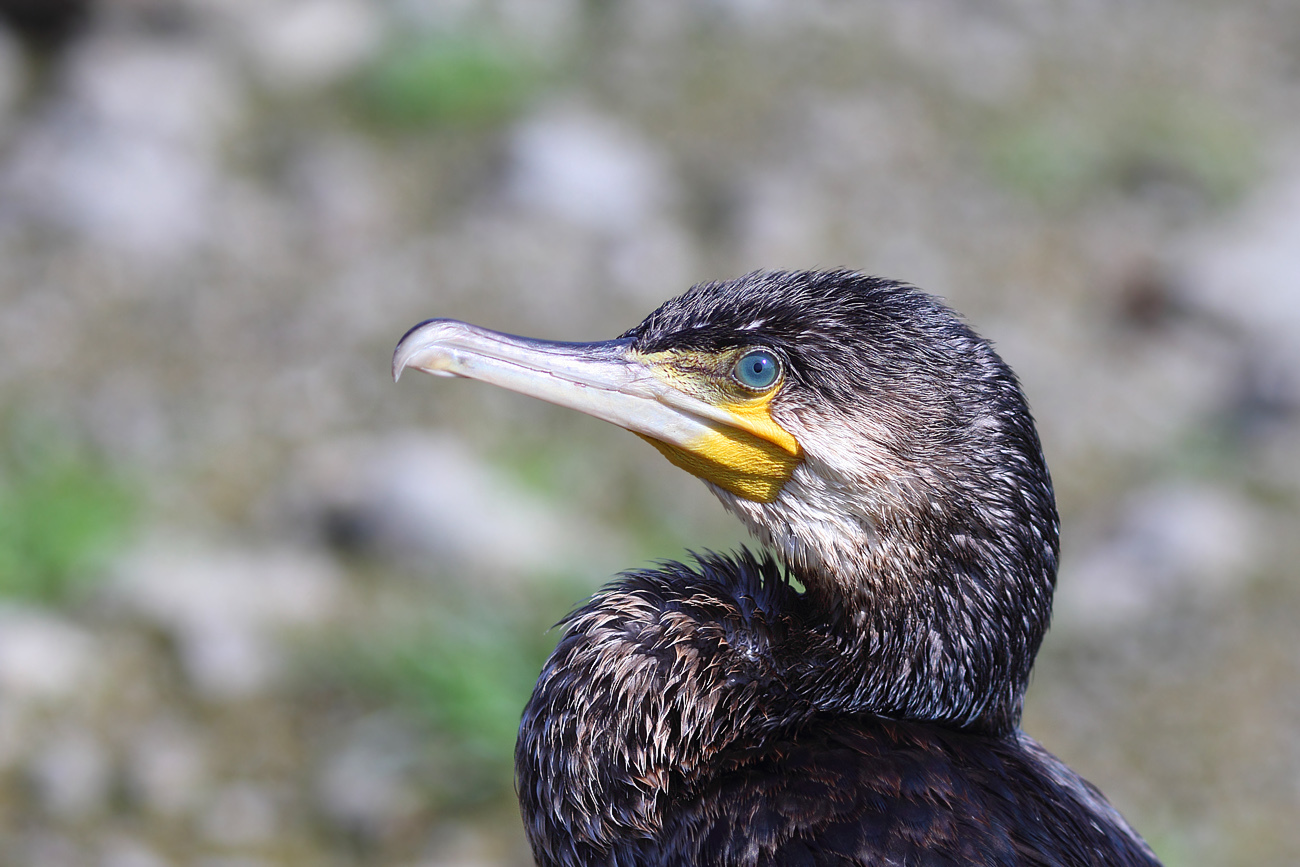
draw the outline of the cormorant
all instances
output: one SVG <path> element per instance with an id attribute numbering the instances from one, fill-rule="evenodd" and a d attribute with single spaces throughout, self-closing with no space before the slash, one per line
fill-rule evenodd
<path id="1" fill-rule="evenodd" d="M 564 619 L 565 630 L 523 714 L 516 754 L 516 782 L 527 833 L 538 865 L 1156 865 L 1154 853 L 1100 793 L 1019 729 L 1023 692 L 1049 619 L 1058 558 L 1058 516 L 1036 430 L 1016 378 L 991 347 L 940 301 L 907 286 L 847 271 L 762 273 L 692 287 L 612 342 L 560 343 L 504 335 L 452 320 L 431 319 L 410 330 L 397 346 L 392 367 L 477 379 L 586 412 L 635 432 L 705 483 L 772 553 L 713 555 L 625 574 Z"/>

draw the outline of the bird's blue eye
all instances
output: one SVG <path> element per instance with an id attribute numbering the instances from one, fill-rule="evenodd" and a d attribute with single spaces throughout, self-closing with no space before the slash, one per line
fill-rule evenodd
<path id="1" fill-rule="evenodd" d="M 734 372 L 736 377 L 741 384 L 751 389 L 760 390 L 770 387 L 776 380 L 780 371 L 779 363 L 773 354 L 764 350 L 757 350 L 746 353 L 736 364 Z"/>

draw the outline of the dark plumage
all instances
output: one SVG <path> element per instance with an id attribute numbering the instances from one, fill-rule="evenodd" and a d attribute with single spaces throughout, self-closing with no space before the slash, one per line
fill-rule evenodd
<path id="1" fill-rule="evenodd" d="M 616 342 L 585 345 L 536 344 L 545 359 L 562 355 L 623 359 L 633 376 L 616 367 L 617 402 L 650 380 L 656 406 L 687 400 L 663 391 L 662 380 L 708 405 L 684 404 L 687 421 L 721 418 L 732 439 L 797 440 L 794 459 L 766 444 L 777 470 L 716 445 L 709 422 L 683 436 L 643 422 L 639 411 L 606 410 L 604 399 L 558 397 L 462 361 L 480 347 L 448 323 L 428 322 L 404 338 L 394 365 L 473 376 L 583 409 L 630 427 L 708 483 L 776 557 L 744 552 L 625 574 L 564 620 L 566 633 L 543 670 L 522 721 L 516 755 L 517 783 L 526 826 L 539 865 L 688 865 L 1155 865 L 1153 853 L 1098 792 L 1017 729 L 1029 671 L 1049 621 L 1059 533 L 1052 489 L 1034 426 L 1016 379 L 992 348 L 938 301 L 911 288 L 847 272 L 793 272 L 700 285 L 666 303 Z M 756 347 L 777 363 L 781 377 L 765 390 L 747 388 L 730 365 Z M 773 494 L 736 482 L 724 470 L 735 463 L 776 482 Z M 477 357 L 506 358 L 516 338 L 500 338 Z"/>

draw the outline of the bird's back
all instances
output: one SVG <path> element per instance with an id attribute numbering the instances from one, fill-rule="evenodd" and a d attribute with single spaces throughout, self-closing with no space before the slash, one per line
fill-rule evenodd
<path id="1" fill-rule="evenodd" d="M 729 769 L 713 777 L 704 788 L 666 810 L 663 832 L 655 843 L 630 847 L 614 863 L 681 865 L 863 865 L 952 865 L 1054 865 L 1157 865 L 1154 855 L 1098 791 L 1022 733 L 996 737 L 959 732 L 936 725 L 866 717 L 809 724 L 795 737 L 766 745 L 748 756 L 738 751 Z"/>

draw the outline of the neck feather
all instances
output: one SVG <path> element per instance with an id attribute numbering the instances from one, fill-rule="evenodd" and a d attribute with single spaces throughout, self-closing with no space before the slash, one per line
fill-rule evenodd
<path id="1" fill-rule="evenodd" d="M 858 474 L 846 482 L 843 470 L 809 457 L 800 465 L 775 502 L 765 505 L 713 490 L 765 545 L 776 551 L 808 591 L 809 601 L 820 613 L 832 656 L 819 662 L 836 677 L 804 681 L 805 699 L 821 709 L 930 721 L 1000 734 L 1016 728 L 1031 666 L 1049 622 L 1057 559 L 1057 521 L 1049 483 L 1030 484 L 1019 474 L 980 473 L 978 456 L 965 459 L 962 471 L 982 482 L 968 490 L 952 483 L 933 463 L 883 467 L 873 474 L 871 462 L 856 454 L 851 461 Z M 817 453 L 845 454 L 822 443 Z"/>

